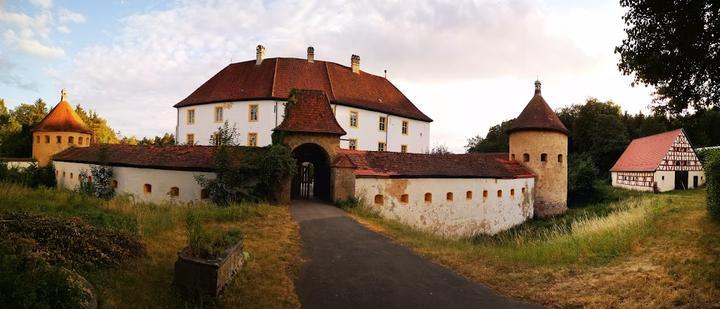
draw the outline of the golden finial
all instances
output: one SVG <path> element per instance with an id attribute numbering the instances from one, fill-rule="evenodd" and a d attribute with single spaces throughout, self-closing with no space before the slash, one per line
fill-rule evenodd
<path id="1" fill-rule="evenodd" d="M 60 101 L 63 102 L 61 101 L 66 101 L 67 95 L 67 90 L 63 88 L 61 91 L 61 97 Z"/>

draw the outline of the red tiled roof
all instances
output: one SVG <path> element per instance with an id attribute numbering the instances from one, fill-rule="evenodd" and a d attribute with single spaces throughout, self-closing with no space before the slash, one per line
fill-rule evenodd
<path id="1" fill-rule="evenodd" d="M 319 61 L 309 62 L 305 59 L 289 58 L 267 58 L 258 66 L 254 60 L 230 64 L 207 81 L 185 99 L 173 106 L 179 107 L 220 102 L 267 99 L 287 100 L 291 89 L 308 89 L 324 91 L 332 103 L 382 112 L 423 121 L 433 121 L 423 113 L 389 81 L 382 77 L 363 72 L 353 73 L 351 68 L 331 62 Z"/>
<path id="2" fill-rule="evenodd" d="M 285 117 L 282 122 L 275 130 L 281 131 L 294 132 L 319 133 L 345 135 L 346 133 L 338 123 L 332 110 L 328 98 L 324 92 L 316 90 L 296 90 L 294 94 L 294 98 L 295 103 L 287 106 L 285 113 Z"/>
<path id="3" fill-rule="evenodd" d="M 670 149 L 673 143 L 682 132 L 682 129 L 675 130 L 640 138 L 634 139 L 626 149 L 611 169 L 612 172 L 621 171 L 655 171 L 663 159 Z"/>
<path id="4" fill-rule="evenodd" d="M 33 130 L 36 132 L 78 132 L 82 133 L 93 134 L 93 132 L 83 121 L 68 102 L 63 100 L 57 104 Z"/>
<path id="5" fill-rule="evenodd" d="M 384 177 L 407 178 L 433 177 L 440 178 L 527 178 L 534 177 L 533 173 L 515 161 L 507 160 L 508 154 L 504 153 L 475 153 L 442 155 L 368 151 L 346 150 L 342 149 L 339 153 L 348 157 L 357 168 L 355 172 L 357 177 Z"/>
<path id="6" fill-rule="evenodd" d="M 98 164 L 101 163 L 100 158 L 102 148 L 107 148 L 107 165 L 116 166 L 178 170 L 201 171 L 213 171 L 214 163 L 213 157 L 215 147 L 211 146 L 154 146 L 138 145 L 109 144 L 105 145 L 94 145 L 87 147 L 73 147 L 57 154 L 53 158 L 54 161 L 72 162 Z"/>
<path id="7" fill-rule="evenodd" d="M 559 132 L 568 135 L 568 130 L 555 113 L 549 106 L 542 96 L 539 90 L 536 90 L 535 94 L 518 117 L 513 121 L 511 127 L 508 131 L 509 132 L 524 130 L 546 130 Z"/>

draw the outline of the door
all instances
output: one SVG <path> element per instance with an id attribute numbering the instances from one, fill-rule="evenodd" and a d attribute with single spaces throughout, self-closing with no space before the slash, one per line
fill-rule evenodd
<path id="1" fill-rule="evenodd" d="M 693 176 L 693 188 L 697 188 L 698 186 L 698 180 L 699 180 L 698 176 Z"/>
<path id="2" fill-rule="evenodd" d="M 676 171 L 675 174 L 675 189 L 683 190 L 688 188 L 688 182 L 689 178 L 688 171 Z"/>

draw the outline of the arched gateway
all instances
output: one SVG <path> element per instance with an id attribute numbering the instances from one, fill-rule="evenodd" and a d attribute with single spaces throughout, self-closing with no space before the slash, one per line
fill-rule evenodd
<path id="1" fill-rule="evenodd" d="M 354 177 L 352 171 L 353 166 L 338 156 L 340 136 L 347 134 L 338 123 L 330 107 L 328 99 L 324 92 L 311 90 L 293 90 L 285 110 L 285 116 L 282 123 L 275 129 L 284 143 L 289 146 L 297 162 L 297 173 L 281 193 L 281 200 L 300 199 L 318 199 L 326 201 L 336 201 L 346 199 L 354 196 Z"/>

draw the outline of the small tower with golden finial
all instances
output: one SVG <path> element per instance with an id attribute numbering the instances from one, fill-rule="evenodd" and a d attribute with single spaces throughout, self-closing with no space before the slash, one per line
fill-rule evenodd
<path id="1" fill-rule="evenodd" d="M 67 91 L 62 88 L 60 101 L 48 114 L 33 130 L 33 141 L 32 154 L 39 166 L 45 166 L 52 160 L 52 156 L 70 147 L 89 147 L 94 132 L 84 122 L 74 110 L 67 100 Z"/>

